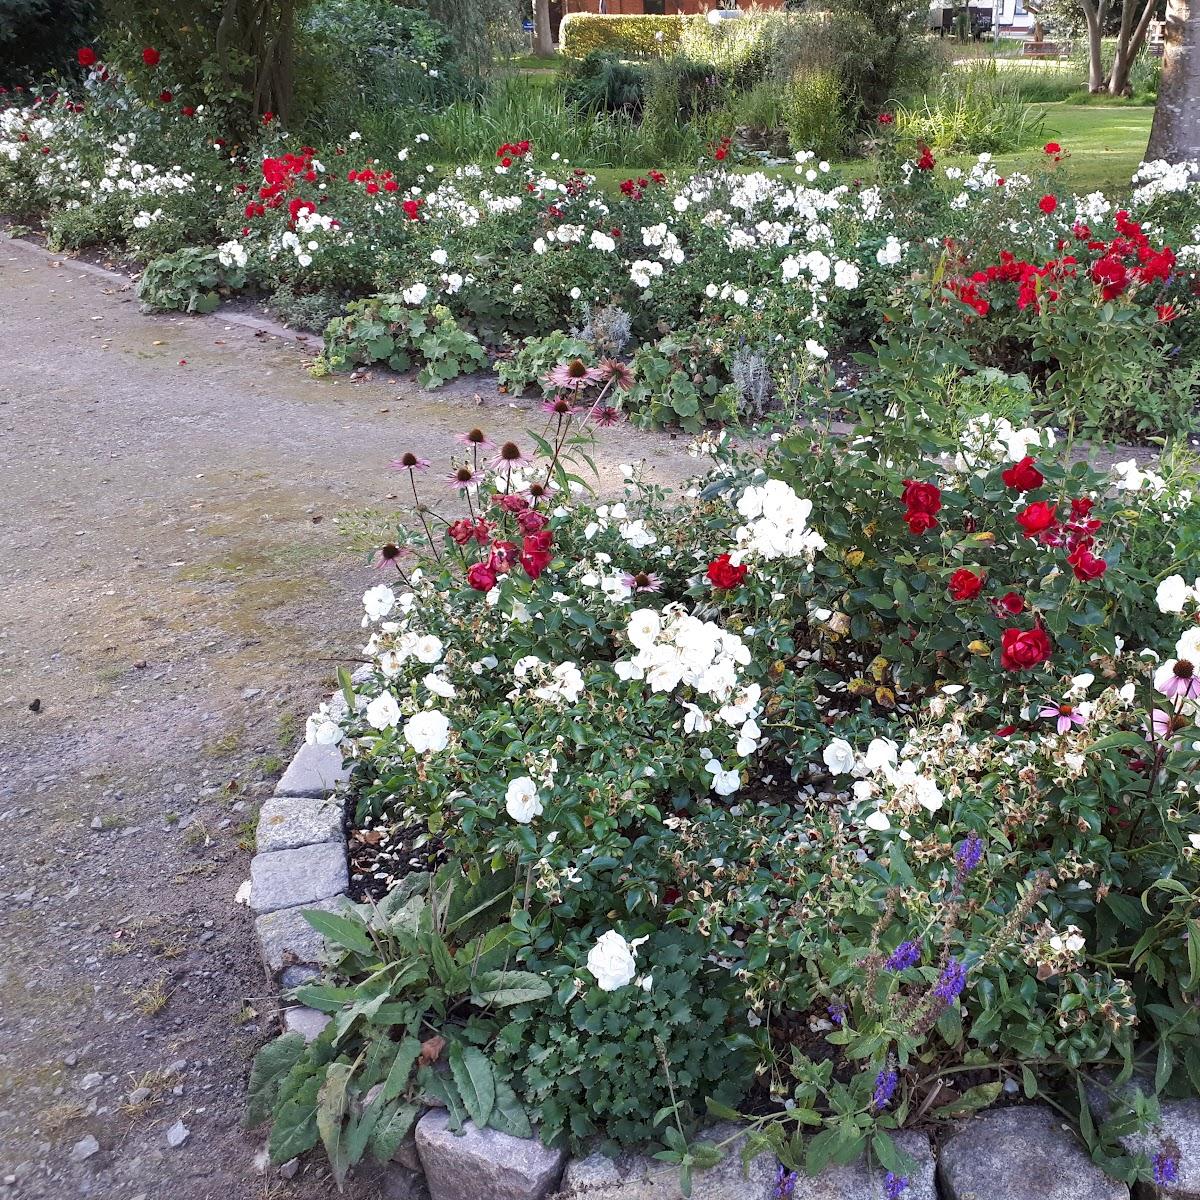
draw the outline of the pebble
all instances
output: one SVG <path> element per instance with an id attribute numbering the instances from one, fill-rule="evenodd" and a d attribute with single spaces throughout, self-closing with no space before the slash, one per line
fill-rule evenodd
<path id="1" fill-rule="evenodd" d="M 167 1130 L 166 1137 L 167 1144 L 173 1148 L 178 1148 L 187 1140 L 190 1135 L 190 1130 L 186 1127 L 180 1118 Z"/>
<path id="2" fill-rule="evenodd" d="M 292 1158 L 280 1166 L 279 1171 L 280 1176 L 286 1180 L 290 1180 L 295 1177 L 299 1169 L 300 1163 L 299 1158 Z"/>
<path id="3" fill-rule="evenodd" d="M 97 1153 L 100 1148 L 98 1141 L 93 1135 L 89 1134 L 75 1143 L 70 1153 L 71 1162 L 82 1163 Z"/>
<path id="4" fill-rule="evenodd" d="M 89 1072 L 81 1078 L 80 1085 L 83 1090 L 90 1090 L 99 1086 L 103 1081 L 103 1076 L 98 1072 Z"/>

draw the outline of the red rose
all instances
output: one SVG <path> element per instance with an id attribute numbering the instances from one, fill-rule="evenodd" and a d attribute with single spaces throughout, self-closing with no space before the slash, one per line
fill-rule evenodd
<path id="1" fill-rule="evenodd" d="M 77 60 L 80 66 L 85 67 L 92 67 L 97 61 L 97 56 L 95 50 L 89 47 L 82 47 L 77 52 Z"/>
<path id="2" fill-rule="evenodd" d="M 1056 142 L 1047 142 L 1044 147 L 1044 152 L 1049 155 L 1053 155 L 1060 154 L 1062 149 L 1060 144 Z"/>
<path id="3" fill-rule="evenodd" d="M 1076 578 L 1085 582 L 1100 578 L 1107 569 L 1107 562 L 1094 554 L 1087 547 L 1080 545 L 1069 555 L 1068 560 L 1072 566 Z"/>
<path id="4" fill-rule="evenodd" d="M 982 576 L 966 568 L 960 568 L 951 575 L 948 585 L 950 596 L 956 601 L 965 601 L 973 599 L 979 595 L 982 590 L 984 581 Z"/>
<path id="5" fill-rule="evenodd" d="M 910 532 L 915 535 L 920 535 L 936 527 L 938 523 L 937 518 L 925 512 L 915 511 L 909 511 L 905 516 Z"/>
<path id="6" fill-rule="evenodd" d="M 1000 598 L 999 605 L 1005 612 L 1011 615 L 1018 615 L 1025 610 L 1026 605 L 1024 599 L 1020 594 L 1010 591 Z"/>
<path id="7" fill-rule="evenodd" d="M 1048 215 L 1053 213 L 1057 209 L 1058 203 L 1056 197 L 1048 194 L 1042 197 L 1039 202 L 1039 207 L 1042 212 Z"/>
<path id="8" fill-rule="evenodd" d="M 474 533 L 474 527 L 470 519 L 458 519 L 451 523 L 447 531 L 450 538 L 461 547 L 471 540 Z"/>
<path id="9" fill-rule="evenodd" d="M 549 551 L 553 544 L 553 531 L 546 529 L 531 533 L 523 539 L 523 551 L 528 552 L 544 553 Z"/>
<path id="10" fill-rule="evenodd" d="M 1056 523 L 1056 505 L 1045 502 L 1036 502 L 1029 505 L 1017 515 L 1016 521 L 1021 527 L 1026 538 L 1032 538 L 1052 528 Z"/>
<path id="11" fill-rule="evenodd" d="M 935 515 L 942 506 L 940 489 L 936 485 L 912 480 L 905 480 L 902 499 L 908 509 L 912 512 L 920 512 Z"/>
<path id="12" fill-rule="evenodd" d="M 534 534 L 544 529 L 548 521 L 545 515 L 530 508 L 518 514 L 517 523 L 524 534 Z"/>
<path id="13" fill-rule="evenodd" d="M 729 590 L 741 585 L 749 571 L 745 564 L 731 565 L 729 553 L 724 553 L 712 561 L 708 566 L 706 574 L 709 581 L 716 589 Z"/>
<path id="14" fill-rule="evenodd" d="M 173 93 L 169 90 L 165 89 L 160 92 L 159 97 L 160 103 L 169 104 L 173 99 Z"/>
<path id="15" fill-rule="evenodd" d="M 154 67 L 160 62 L 160 54 L 158 50 L 152 47 L 145 47 L 142 52 L 142 56 L 144 64 L 149 67 Z"/>
<path id="16" fill-rule="evenodd" d="M 503 574 L 508 572 L 512 567 L 518 556 L 516 544 L 509 541 L 495 541 L 492 546 L 489 557 L 488 566 L 497 574 Z"/>
<path id="17" fill-rule="evenodd" d="M 1007 488 L 1022 491 L 1033 490 L 1042 486 L 1045 481 L 1044 477 L 1034 464 L 1034 458 L 1027 456 L 1002 472 L 1002 479 Z"/>
<path id="18" fill-rule="evenodd" d="M 1002 633 L 1001 648 L 1001 664 L 1004 669 L 1010 671 L 1020 671 L 1032 669 L 1049 659 L 1052 649 L 1049 637 L 1041 627 L 1028 631 L 1012 628 L 1007 629 Z"/>
<path id="19" fill-rule="evenodd" d="M 1071 513 L 1073 518 L 1083 518 L 1088 516 L 1094 506 L 1094 500 L 1087 497 L 1073 499 L 1071 502 Z"/>
<path id="20" fill-rule="evenodd" d="M 498 497 L 496 503 L 505 511 L 511 513 L 518 513 L 525 510 L 529 507 L 528 503 L 523 496 L 516 493 L 505 493 Z"/>
<path id="21" fill-rule="evenodd" d="M 184 106 L 181 110 L 181 114 L 186 117 L 190 117 L 194 116 L 195 110 L 192 106 Z"/>
<path id="22" fill-rule="evenodd" d="M 492 568 L 486 563 L 478 562 L 471 565 L 467 571 L 467 581 L 473 589 L 485 592 L 489 591 L 496 585 L 496 575 Z"/>

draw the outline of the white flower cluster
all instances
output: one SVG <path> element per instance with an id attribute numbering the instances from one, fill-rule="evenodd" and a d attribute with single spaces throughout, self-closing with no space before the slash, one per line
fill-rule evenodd
<path id="1" fill-rule="evenodd" d="M 295 229 L 284 232 L 279 239 L 279 247 L 292 251 L 299 266 L 305 268 L 311 265 L 315 254 L 330 245 L 348 246 L 353 243 L 353 236 L 348 229 L 343 228 L 334 216 L 320 213 L 311 208 L 301 208 L 296 218 Z"/>
<path id="2" fill-rule="evenodd" d="M 227 269 L 237 268 L 242 270 L 246 267 L 248 260 L 247 252 L 238 240 L 231 240 L 221 244 L 217 248 L 218 260 L 221 266 Z"/>
<path id="3" fill-rule="evenodd" d="M 1200 578 L 1192 585 L 1187 584 L 1181 575 L 1176 574 L 1162 580 L 1157 586 L 1156 595 L 1156 603 L 1160 613 L 1181 614 L 1188 603 L 1200 603 Z"/>
<path id="4" fill-rule="evenodd" d="M 630 616 L 626 631 L 627 639 L 638 652 L 632 659 L 616 662 L 616 672 L 621 679 L 645 679 L 653 692 L 672 692 L 682 684 L 701 694 L 723 702 L 738 684 L 738 667 L 750 664 L 750 650 L 738 635 L 725 630 L 714 623 L 697 618 L 679 604 L 671 604 L 660 611 L 648 608 L 635 610 Z"/>
<path id="5" fill-rule="evenodd" d="M 524 694 L 561 707 L 577 703 L 584 689 L 583 677 L 574 661 L 567 661 L 557 664 L 550 664 L 535 655 L 526 655 L 516 661 L 513 668 L 514 686 L 507 694 L 507 699 L 514 700 Z"/>
<path id="6" fill-rule="evenodd" d="M 861 755 L 845 739 L 835 738 L 823 750 L 823 761 L 833 775 L 854 775 L 852 807 L 859 812 L 868 810 L 862 822 L 871 830 L 881 832 L 892 828 L 888 812 L 906 815 L 920 809 L 933 813 L 941 809 L 945 801 L 944 795 L 932 776 L 921 770 L 911 756 L 916 750 L 908 745 L 899 753 L 896 743 L 886 738 L 874 738 Z M 910 835 L 902 829 L 900 836 L 906 840 Z"/>
<path id="7" fill-rule="evenodd" d="M 764 484 L 747 487 L 737 501 L 737 512 L 749 522 L 737 530 L 736 539 L 739 555 L 751 554 L 766 560 L 803 558 L 809 560 L 826 546 L 824 539 L 807 525 L 813 506 L 810 500 L 800 498 L 785 481 L 769 478 Z"/>
<path id="8" fill-rule="evenodd" d="M 1031 427 L 1015 428 L 1007 418 L 985 413 L 968 420 L 959 437 L 960 448 L 956 457 L 956 465 L 959 470 L 969 470 L 979 466 L 985 467 L 1000 460 L 1018 462 L 1029 454 L 1045 440 L 1047 447 L 1055 444 L 1055 434 L 1049 427 L 1042 429 Z"/>

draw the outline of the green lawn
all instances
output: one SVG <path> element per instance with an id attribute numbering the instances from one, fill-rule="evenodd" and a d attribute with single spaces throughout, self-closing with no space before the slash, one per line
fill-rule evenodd
<path id="1" fill-rule="evenodd" d="M 1081 194 L 1097 190 L 1117 194 L 1125 190 L 1144 153 L 1153 116 L 1153 107 L 1110 104 L 1083 105 L 1058 103 L 1034 106 L 1046 113 L 1045 140 L 1057 141 L 1071 154 L 1058 166 L 1067 188 Z M 1046 164 L 1041 142 L 1022 151 L 996 156 L 997 168 L 1003 171 L 1040 169 Z M 604 191 L 615 192 L 621 180 L 649 172 L 647 163 L 617 168 L 589 168 Z M 849 160 L 833 164 L 847 178 L 869 178 L 873 172 L 871 162 Z M 955 156 L 939 159 L 946 165 L 968 166 L 975 161 L 974 156 Z M 791 167 L 769 168 L 771 174 L 790 173 Z M 734 168 L 743 171 L 755 170 L 751 164 Z M 679 176 L 685 169 L 677 167 L 669 173 Z"/>

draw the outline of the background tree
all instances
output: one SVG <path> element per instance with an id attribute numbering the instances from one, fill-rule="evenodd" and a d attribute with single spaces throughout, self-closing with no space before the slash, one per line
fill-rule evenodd
<path id="1" fill-rule="evenodd" d="M 1161 0 L 1078 0 L 1086 31 L 1088 46 L 1088 88 L 1093 93 L 1105 91 L 1113 95 L 1128 95 L 1130 73 L 1133 63 L 1144 47 L 1150 24 L 1161 7 Z M 1109 33 L 1116 37 L 1116 46 L 1111 67 L 1105 71 L 1103 39 Z"/>
<path id="2" fill-rule="evenodd" d="M 1196 11 L 1195 0 L 1168 0 L 1164 57 L 1157 106 L 1146 156 L 1147 160 L 1164 159 L 1173 162 L 1200 161 L 1200 23 L 1200 12 Z"/>
<path id="3" fill-rule="evenodd" d="M 550 19 L 549 0 L 533 0 L 534 44 L 534 53 L 540 56 L 547 57 L 553 55 L 553 32 Z"/>

